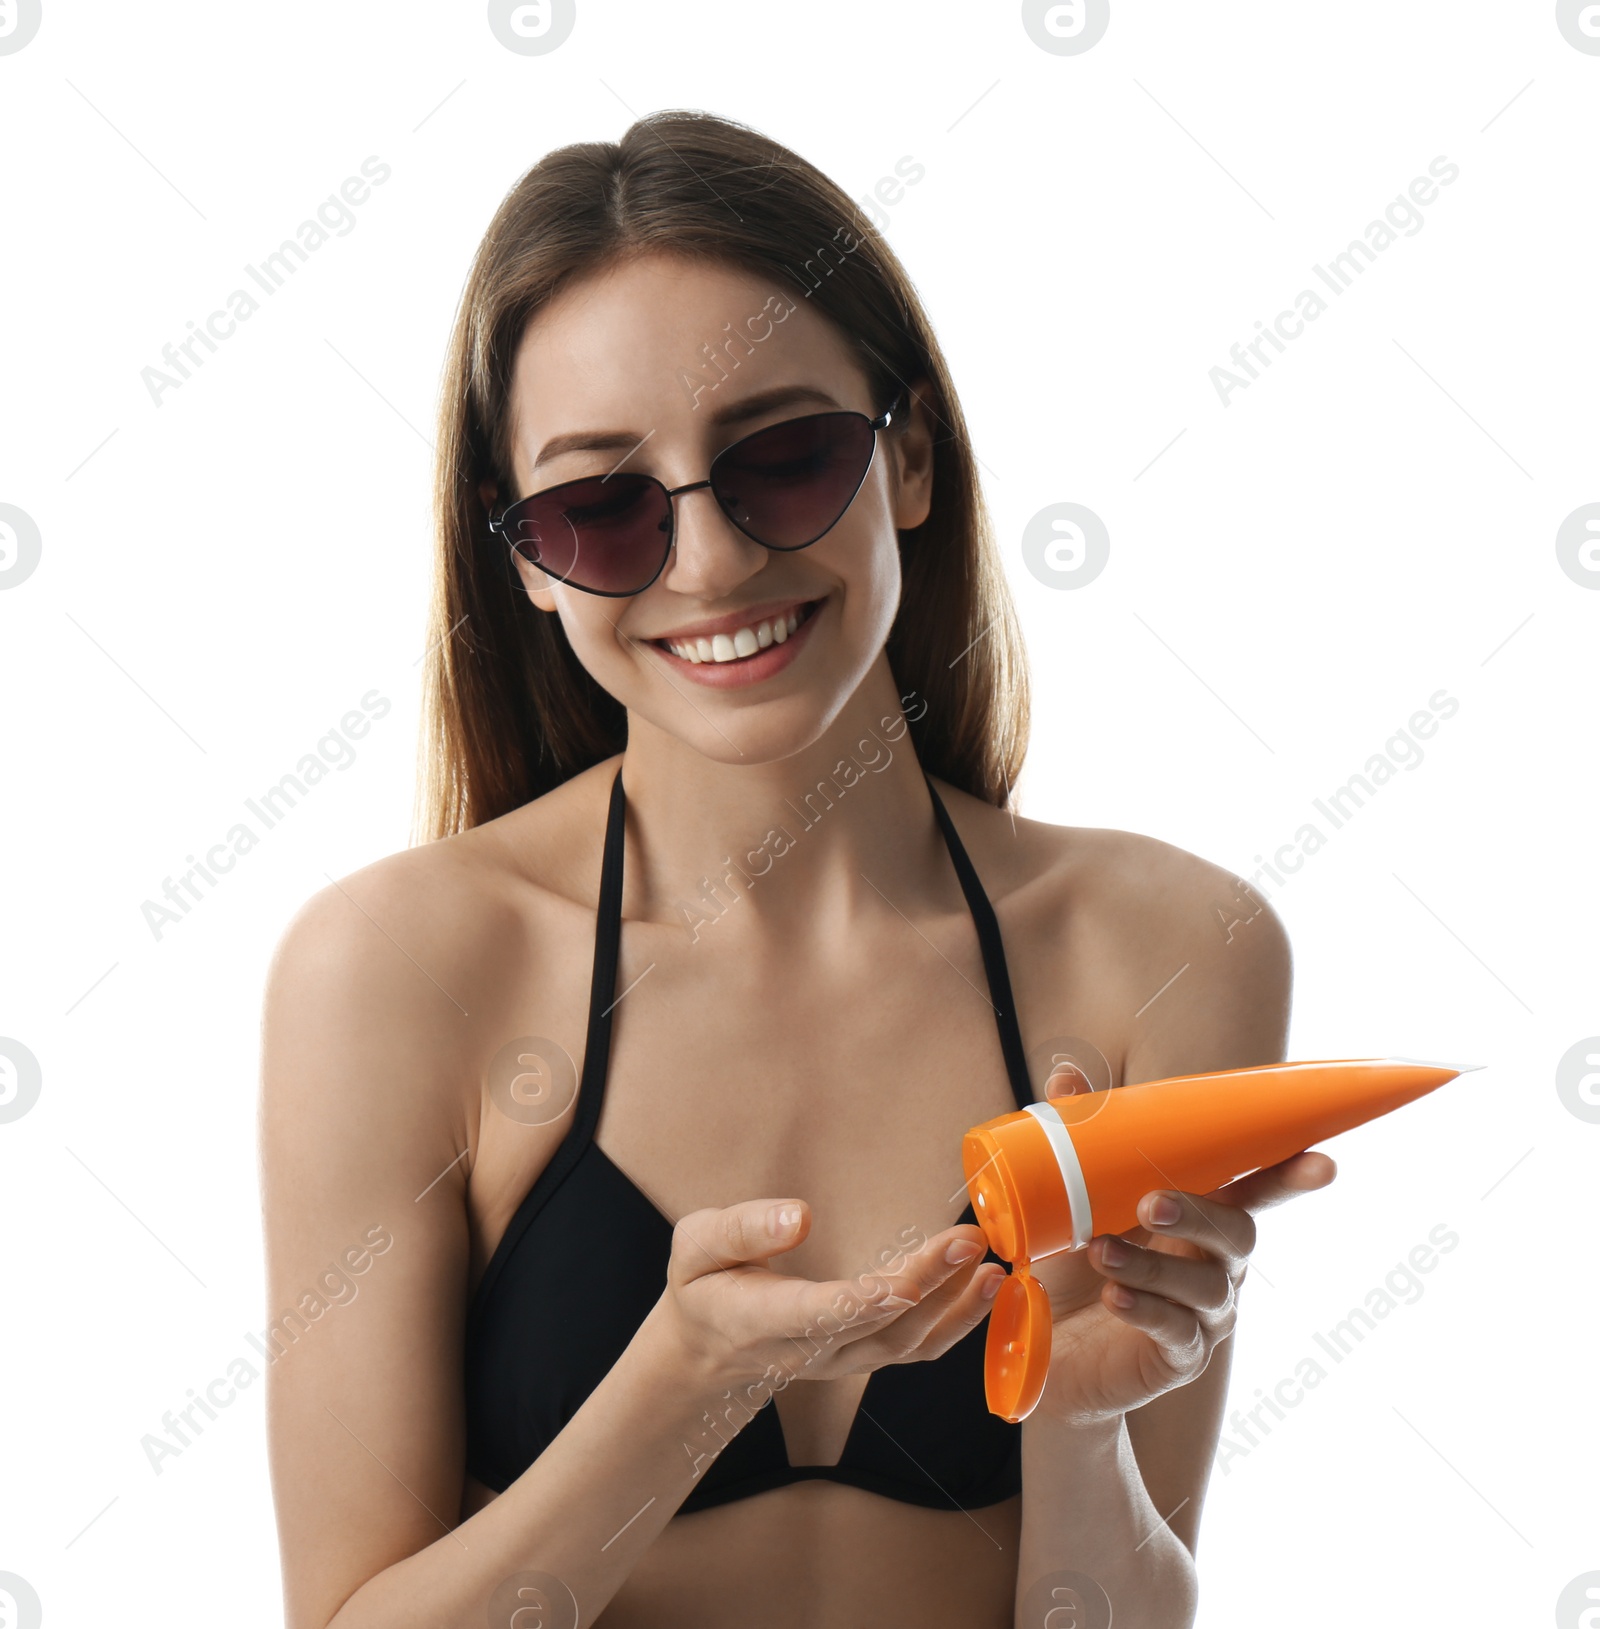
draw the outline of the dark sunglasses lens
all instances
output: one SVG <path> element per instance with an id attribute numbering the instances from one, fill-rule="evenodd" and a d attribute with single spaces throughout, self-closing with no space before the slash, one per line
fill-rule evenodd
<path id="1" fill-rule="evenodd" d="M 713 492 L 727 513 L 752 536 L 773 549 L 795 549 L 816 541 L 840 519 L 858 490 L 872 459 L 876 436 L 867 418 L 854 413 L 812 415 L 759 431 L 720 454 L 712 472 Z"/>
<path id="2" fill-rule="evenodd" d="M 503 520 L 507 541 L 528 561 L 571 585 L 601 593 L 622 595 L 640 591 L 657 575 L 669 549 L 670 505 L 663 488 L 651 478 L 631 473 L 567 483 L 511 505 Z"/>

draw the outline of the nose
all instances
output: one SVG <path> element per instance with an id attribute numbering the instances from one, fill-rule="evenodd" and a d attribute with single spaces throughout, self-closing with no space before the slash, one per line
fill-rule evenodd
<path id="1" fill-rule="evenodd" d="M 769 551 L 736 528 L 718 503 L 707 481 L 673 490 L 672 501 L 675 511 L 673 546 L 660 580 L 674 593 L 714 600 L 722 597 L 765 567 Z"/>

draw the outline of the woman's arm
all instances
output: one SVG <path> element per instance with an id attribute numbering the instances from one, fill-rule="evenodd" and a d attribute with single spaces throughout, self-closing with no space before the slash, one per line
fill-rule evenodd
<path id="1" fill-rule="evenodd" d="M 547 1450 L 496 1500 L 458 1526 L 464 1476 L 461 1346 L 470 1254 L 464 1191 L 476 1137 L 475 1060 L 495 1050 L 460 1004 L 476 1005 L 493 982 L 472 959 L 493 954 L 492 909 L 457 927 L 381 865 L 317 896 L 288 929 L 268 980 L 263 1037 L 262 1162 L 269 1291 L 268 1386 L 270 1449 L 289 1629 L 432 1629 L 488 1623 L 491 1601 L 504 1605 L 504 1623 L 591 1624 L 694 1485 L 692 1453 L 708 1440 L 703 1418 L 725 1387 L 656 1306 L 614 1368 Z"/>
<path id="2" fill-rule="evenodd" d="M 1023 1517 L 1016 1602 L 1016 1624 L 1037 1625 L 1053 1607 L 1073 1607 L 1082 1629 L 1098 1629 L 1114 1615 L 1156 1629 L 1189 1629 L 1198 1607 L 1198 1583 L 1194 1562 L 1200 1513 L 1220 1431 L 1231 1360 L 1231 1339 L 1223 1338 L 1199 1376 L 1112 1420 L 1076 1426 L 1038 1415 L 1023 1424 Z M 1128 1011 L 1147 1003 L 1134 1028 L 1122 1070 L 1125 1085 L 1182 1074 L 1283 1061 L 1287 1042 L 1292 974 L 1289 943 L 1278 915 L 1267 906 L 1227 936 L 1212 929 L 1217 902 L 1237 898 L 1229 873 L 1164 845 L 1153 845 L 1158 875 L 1143 877 L 1143 899 L 1160 901 L 1164 922 L 1127 923 L 1162 965 L 1145 965 L 1128 982 Z"/>

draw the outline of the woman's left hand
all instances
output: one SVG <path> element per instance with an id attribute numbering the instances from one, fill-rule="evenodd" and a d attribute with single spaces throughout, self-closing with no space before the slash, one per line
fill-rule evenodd
<path id="1" fill-rule="evenodd" d="M 1119 1235 L 1097 1235 L 1086 1249 L 1038 1260 L 1029 1267 L 1050 1295 L 1053 1323 L 1052 1358 L 1037 1416 L 1079 1426 L 1109 1421 L 1199 1377 L 1235 1324 L 1237 1292 L 1256 1241 L 1254 1213 L 1331 1183 L 1338 1170 L 1329 1155 L 1306 1151 L 1203 1195 L 1158 1189 L 1141 1198 L 1138 1213 L 1144 1224 Z M 1162 1199 L 1177 1202 L 1177 1215 L 1169 1222 L 1159 1221 L 1156 1207 Z M 1127 1259 L 1116 1263 L 1106 1258 L 1121 1248 Z M 1125 1292 L 1132 1298 L 1126 1307 L 1118 1299 Z"/>

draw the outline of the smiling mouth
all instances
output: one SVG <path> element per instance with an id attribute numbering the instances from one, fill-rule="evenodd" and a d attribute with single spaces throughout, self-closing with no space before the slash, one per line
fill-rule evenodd
<path id="1" fill-rule="evenodd" d="M 697 638 L 652 640 L 658 647 L 694 664 L 709 663 L 718 665 L 743 661 L 776 644 L 783 643 L 814 614 L 824 601 L 825 597 L 804 603 L 784 617 L 761 619 L 732 632 Z"/>

